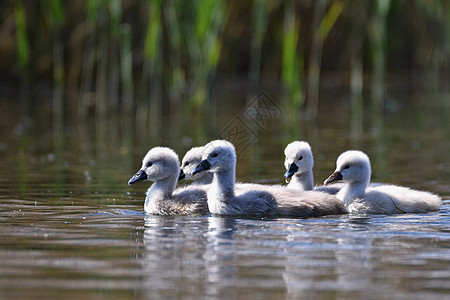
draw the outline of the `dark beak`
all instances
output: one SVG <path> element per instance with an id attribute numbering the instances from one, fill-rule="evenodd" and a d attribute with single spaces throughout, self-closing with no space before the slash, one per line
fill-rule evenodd
<path id="1" fill-rule="evenodd" d="M 129 186 L 130 185 L 139 181 L 146 180 L 147 178 L 147 174 L 141 168 L 128 182 Z"/>
<path id="2" fill-rule="evenodd" d="M 293 163 L 289 165 L 289 168 L 284 175 L 285 178 L 288 179 L 292 177 L 298 170 L 299 169 L 297 165 L 294 163 Z"/>
<path id="3" fill-rule="evenodd" d="M 206 160 L 202 160 L 195 168 L 192 172 L 191 174 L 194 175 L 200 172 L 205 170 L 209 170 L 211 167 L 210 163 Z"/>
<path id="4" fill-rule="evenodd" d="M 178 176 L 178 181 L 180 181 L 184 179 L 185 179 L 185 174 L 182 169 L 180 169 L 179 178 Z"/>
<path id="5" fill-rule="evenodd" d="M 341 173 L 337 171 L 332 174 L 324 181 L 324 185 L 326 185 L 332 182 L 338 181 L 343 179 L 343 177 Z"/>

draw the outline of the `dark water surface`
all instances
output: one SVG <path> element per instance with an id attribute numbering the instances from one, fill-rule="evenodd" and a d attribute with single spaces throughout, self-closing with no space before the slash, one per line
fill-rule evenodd
<path id="1" fill-rule="evenodd" d="M 450 95 L 439 92 L 390 93 L 384 116 L 375 117 L 367 110 L 360 116 L 351 113 L 349 96 L 334 91 L 324 92 L 317 123 L 300 121 L 282 104 L 280 116 L 261 126 L 255 126 L 243 112 L 245 98 L 250 104 L 253 97 L 229 97 L 210 117 L 176 114 L 149 121 L 148 127 L 130 118 L 111 116 L 104 120 L 80 120 L 71 116 L 58 120 L 50 114 L 51 96 L 25 106 L 13 95 L 0 100 L 0 299 L 51 298 L 104 299 L 146 298 L 151 299 L 331 299 L 447 299 L 450 295 Z M 139 169 L 141 159 L 149 148 L 158 145 L 171 146 L 181 155 L 192 146 L 201 145 L 217 137 L 237 116 L 255 133 L 249 146 L 239 148 L 238 179 L 244 181 L 280 183 L 283 175 L 283 151 L 286 144 L 296 139 L 309 140 L 315 155 L 315 179 L 321 183 L 334 169 L 335 160 L 341 152 L 351 148 L 362 149 L 372 157 L 373 181 L 397 183 L 440 194 L 444 200 L 441 210 L 433 213 L 386 216 L 344 216 L 309 219 L 251 219 L 211 217 L 169 217 L 147 216 L 143 214 L 143 200 L 147 184 L 129 187 L 126 181 Z M 278 94 L 271 90 L 270 96 L 276 100 Z"/>

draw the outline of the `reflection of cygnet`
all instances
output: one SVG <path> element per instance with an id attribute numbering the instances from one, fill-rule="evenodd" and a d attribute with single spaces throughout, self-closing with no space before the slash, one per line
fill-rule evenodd
<path id="1" fill-rule="evenodd" d="M 205 145 L 205 150 L 203 154 L 202 160 L 193 171 L 193 174 L 208 170 L 214 173 L 213 181 L 208 191 L 208 205 L 209 209 L 212 214 L 226 215 L 245 215 L 278 216 L 315 217 L 320 216 L 342 214 L 346 212 L 342 202 L 334 196 L 325 193 L 315 192 L 314 191 L 304 192 L 286 188 L 278 185 L 268 186 L 253 185 L 248 188 L 241 188 L 235 192 L 235 179 L 236 157 L 234 146 L 229 142 L 222 140 L 216 140 Z"/>
<path id="2" fill-rule="evenodd" d="M 337 197 L 343 201 L 349 212 L 353 213 L 364 212 L 362 213 L 381 214 L 414 213 L 422 213 L 439 210 L 441 202 L 441 198 L 432 193 L 420 191 L 394 185 L 388 185 L 382 184 L 377 186 L 367 187 L 370 181 L 371 171 L 370 161 L 367 155 L 360 151 L 353 150 L 342 153 L 337 159 L 335 172 L 326 179 L 324 183 L 327 184 L 336 181 L 341 180 L 347 185 L 338 192 Z"/>
<path id="3" fill-rule="evenodd" d="M 185 179 L 193 182 L 191 184 L 203 185 L 211 183 L 213 178 L 213 174 L 209 172 L 203 172 L 193 175 L 192 174 L 193 169 L 198 165 L 202 159 L 202 154 L 205 147 L 194 147 L 187 151 L 182 160 L 181 166 L 180 179 Z"/>
<path id="4" fill-rule="evenodd" d="M 322 186 L 314 187 L 314 181 L 313 172 L 314 160 L 312 151 L 310 145 L 304 141 L 294 141 L 286 146 L 284 152 L 285 156 L 285 160 L 284 164 L 286 169 L 284 176 L 287 182 L 289 181 L 287 187 L 307 191 L 313 190 L 335 194 L 345 185 L 341 184 L 335 184 L 332 186 Z"/>
<path id="5" fill-rule="evenodd" d="M 204 215 L 209 214 L 206 193 L 204 189 L 192 187 L 188 187 L 175 190 L 180 171 L 179 164 L 179 160 L 177 154 L 171 149 L 163 147 L 155 147 L 150 150 L 143 159 L 141 169 L 129 180 L 129 184 L 144 180 L 149 180 L 154 182 L 148 190 L 144 208 L 146 213 L 162 215 Z"/>

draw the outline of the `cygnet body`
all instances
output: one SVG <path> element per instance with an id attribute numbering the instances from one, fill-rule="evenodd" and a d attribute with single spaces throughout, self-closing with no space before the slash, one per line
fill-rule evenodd
<path id="1" fill-rule="evenodd" d="M 287 187 L 297 189 L 303 191 L 308 191 L 312 190 L 324 192 L 332 194 L 337 194 L 338 192 L 343 186 L 342 184 L 333 184 L 333 186 L 319 186 L 315 187 L 314 184 L 313 170 L 314 162 L 313 154 L 309 143 L 302 141 L 294 141 L 286 146 L 284 152 L 285 156 L 285 160 L 284 164 L 286 169 L 284 176 L 287 182 L 289 180 Z"/>
<path id="2" fill-rule="evenodd" d="M 206 185 L 211 183 L 214 175 L 210 172 L 201 172 L 192 176 L 192 172 L 197 165 L 199 164 L 202 159 L 202 154 L 205 147 L 194 147 L 187 151 L 182 160 L 181 166 L 180 179 L 184 179 L 192 181 L 192 185 Z"/>
<path id="3" fill-rule="evenodd" d="M 427 192 L 414 190 L 409 188 L 393 185 L 382 184 L 375 186 L 368 186 L 371 174 L 371 169 L 369 157 L 365 153 L 355 150 L 351 150 L 343 153 L 337 159 L 335 172 L 326 179 L 325 184 L 336 181 L 341 180 L 347 185 L 338 192 L 337 197 L 342 200 L 350 213 L 388 214 L 409 213 L 424 213 L 439 210 L 441 202 L 441 198 L 434 194 Z"/>
<path id="4" fill-rule="evenodd" d="M 345 213 L 345 209 L 341 201 L 335 197 L 326 193 L 314 192 L 302 192 L 277 185 L 271 186 L 252 184 L 246 187 L 242 186 L 235 191 L 235 179 L 236 157 L 234 146 L 227 141 L 221 140 L 217 140 L 206 144 L 202 159 L 193 172 L 195 174 L 209 169 L 214 174 L 213 181 L 208 191 L 208 206 L 211 213 L 219 215 L 243 215 L 276 216 L 313 217 L 327 215 L 333 215 Z"/>
<path id="5" fill-rule="evenodd" d="M 188 187 L 175 190 L 180 171 L 178 155 L 172 149 L 164 147 L 154 147 L 145 156 L 143 160 L 141 169 L 129 180 L 128 184 L 132 184 L 144 180 L 149 180 L 154 182 L 148 190 L 144 207 L 146 213 L 161 215 L 204 215 L 209 214 L 206 191 L 204 189 L 193 187 Z"/>

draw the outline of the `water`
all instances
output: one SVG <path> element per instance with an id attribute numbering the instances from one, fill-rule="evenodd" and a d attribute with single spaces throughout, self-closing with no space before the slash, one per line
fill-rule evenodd
<path id="1" fill-rule="evenodd" d="M 360 148 L 371 155 L 374 173 L 372 180 L 406 185 L 440 194 L 445 200 L 439 212 L 388 216 L 335 216 L 312 219 L 252 219 L 211 217 L 164 217 L 143 215 L 143 201 L 146 184 L 129 187 L 125 183 L 138 170 L 142 157 L 149 148 L 158 145 L 171 146 L 181 155 L 193 145 L 203 144 L 212 139 L 237 116 L 246 123 L 251 121 L 242 116 L 243 106 L 235 101 L 213 118 L 200 121 L 188 116 L 163 116 L 164 125 L 141 126 L 131 118 L 112 117 L 107 120 L 79 120 L 70 116 L 62 120 L 54 120 L 50 112 L 51 100 L 41 95 L 42 100 L 28 105 L 18 105 L 14 95 L 0 100 L 0 298 L 55 298 L 112 299 L 137 298 L 160 299 L 295 299 L 303 298 L 360 299 L 376 298 L 395 299 L 447 299 L 450 293 L 450 156 L 449 94 L 416 91 L 413 95 L 399 92 L 391 95 L 385 116 L 378 120 L 370 120 L 367 111 L 361 123 L 352 123 L 348 96 L 330 91 L 325 97 L 317 124 L 289 118 L 289 110 L 282 105 L 282 120 L 274 119 L 263 127 L 251 127 L 255 135 L 254 141 L 241 151 L 238 160 L 238 178 L 245 181 L 282 183 L 284 146 L 292 140 L 301 138 L 311 142 L 316 158 L 315 175 L 317 181 L 323 181 L 334 169 L 334 162 L 339 153 L 350 148 Z M 272 97 L 278 93 L 270 91 Z"/>

